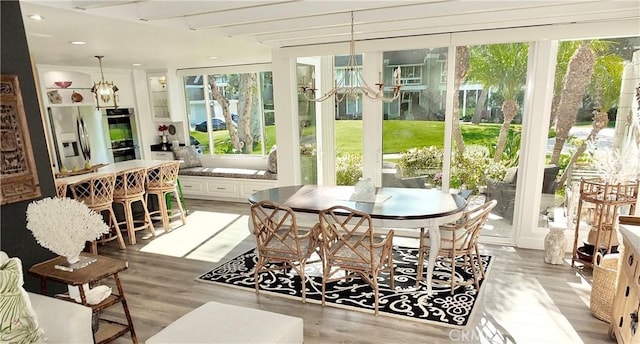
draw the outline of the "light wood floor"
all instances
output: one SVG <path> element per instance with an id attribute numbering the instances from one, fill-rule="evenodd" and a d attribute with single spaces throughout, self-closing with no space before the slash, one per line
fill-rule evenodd
<path id="1" fill-rule="evenodd" d="M 215 266 L 216 262 L 175 257 L 139 251 L 146 245 L 158 240 L 164 235 L 158 224 L 156 239 L 144 239 L 145 232 L 137 232 L 138 244 L 119 251 L 115 242 L 99 247 L 100 254 L 127 260 L 130 268 L 120 275 L 140 344 L 181 316 L 204 303 L 214 301 L 286 314 L 303 318 L 305 343 L 556 343 L 602 343 L 613 342 L 608 337 L 608 324 L 593 317 L 589 309 L 589 285 L 577 270 L 566 263 L 560 266 L 544 264 L 542 251 L 521 249 L 503 246 L 481 245 L 482 253 L 491 254 L 496 258 L 484 289 L 483 308 L 478 310 L 473 324 L 465 331 L 333 308 L 276 297 L 199 282 L 195 278 Z M 210 211 L 248 216 L 248 204 L 194 200 L 186 200 L 190 211 Z M 252 245 L 252 238 L 248 236 L 240 241 L 227 240 L 216 234 L 207 244 L 209 250 L 229 252 L 218 261 L 226 261 Z M 115 305 L 102 316 L 123 319 L 120 307 Z M 131 343 L 130 337 L 126 334 L 114 343 Z"/>

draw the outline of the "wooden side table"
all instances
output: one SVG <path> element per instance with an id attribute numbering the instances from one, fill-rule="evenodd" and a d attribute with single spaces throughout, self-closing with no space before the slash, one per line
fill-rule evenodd
<path id="1" fill-rule="evenodd" d="M 94 314 L 99 312 L 118 303 L 121 303 L 127 320 L 126 324 L 104 319 L 99 319 L 99 329 L 94 335 L 94 341 L 96 344 L 107 343 L 124 334 L 130 332 L 133 343 L 137 344 L 137 339 L 118 273 L 128 268 L 128 262 L 102 256 L 89 254 L 82 252 L 81 256 L 98 259 L 95 262 L 85 267 L 69 272 L 55 268 L 55 265 L 66 263 L 66 257 L 58 257 L 35 265 L 30 268 L 28 272 L 41 277 L 41 293 L 45 295 L 47 279 L 78 287 L 82 303 L 92 309 Z M 114 278 L 118 292 L 118 294 L 113 293 L 99 304 L 93 305 L 88 304 L 84 290 L 82 286 L 85 283 L 91 286 L 97 282 L 111 276 Z M 71 302 L 76 302 L 67 294 L 55 296 Z"/>

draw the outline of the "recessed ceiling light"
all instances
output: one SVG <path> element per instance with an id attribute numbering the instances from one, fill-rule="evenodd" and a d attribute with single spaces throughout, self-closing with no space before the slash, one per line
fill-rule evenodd
<path id="1" fill-rule="evenodd" d="M 31 14 L 33 15 L 29 15 L 28 17 L 33 20 L 38 20 L 36 21 L 42 20 L 45 18 L 37 14 Z"/>
<path id="2" fill-rule="evenodd" d="M 70 41 L 69 43 L 73 45 L 84 45 L 87 43 L 83 41 Z"/>
<path id="3" fill-rule="evenodd" d="M 216 56 L 210 56 L 207 58 L 214 60 L 212 59 L 217 59 L 220 57 Z"/>
<path id="4" fill-rule="evenodd" d="M 140 66 L 143 64 L 139 63 L 132 63 L 132 66 L 137 66 L 135 67 Z"/>

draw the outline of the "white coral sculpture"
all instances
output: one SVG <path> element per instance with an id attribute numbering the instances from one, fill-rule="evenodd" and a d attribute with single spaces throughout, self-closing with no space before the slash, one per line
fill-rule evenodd
<path id="1" fill-rule="evenodd" d="M 104 221 L 101 215 L 95 211 L 88 208 L 85 204 L 69 198 L 47 198 L 29 203 L 27 210 L 27 227 L 32 233 L 39 244 L 44 247 L 61 256 L 70 257 L 76 257 L 84 248 L 87 241 L 92 241 L 109 232 L 109 228 Z"/>

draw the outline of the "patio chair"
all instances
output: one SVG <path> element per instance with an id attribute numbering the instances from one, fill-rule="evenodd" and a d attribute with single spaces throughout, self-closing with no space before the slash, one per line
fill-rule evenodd
<path id="1" fill-rule="evenodd" d="M 378 316 L 379 300 L 379 287 L 377 278 L 380 272 L 389 272 L 390 287 L 394 290 L 393 257 L 392 244 L 394 231 L 390 230 L 383 239 L 374 238 L 374 229 L 370 215 L 344 206 L 335 206 L 320 212 L 320 224 L 323 262 L 322 303 L 324 307 L 327 283 L 355 277 L 360 277 L 374 289 L 374 312 Z"/>
<path id="2" fill-rule="evenodd" d="M 265 200 L 256 203 L 251 206 L 251 216 L 252 232 L 256 238 L 258 258 L 254 272 L 256 294 L 259 294 L 259 273 L 267 271 L 293 269 L 298 273 L 301 279 L 302 287 L 301 293 L 302 302 L 306 303 L 306 286 L 305 265 L 313 253 L 318 251 L 317 238 L 315 228 L 305 233 L 300 232 L 297 223 L 295 213 L 289 207 Z"/>
<path id="3" fill-rule="evenodd" d="M 439 228 L 441 233 L 440 246 L 438 256 L 443 256 L 447 258 L 451 261 L 451 277 L 448 283 L 451 285 L 451 294 L 453 294 L 457 285 L 467 285 L 471 283 L 466 281 L 458 282 L 455 277 L 456 262 L 456 258 L 463 257 L 465 263 L 472 272 L 476 289 L 479 290 L 479 280 L 484 278 L 484 268 L 479 253 L 477 242 L 480 231 L 485 224 L 491 211 L 497 204 L 497 200 L 492 200 L 471 210 L 465 212 L 461 220 L 454 223 L 443 225 Z M 430 242 L 423 227 L 421 234 L 416 281 L 417 288 L 423 276 L 423 271 L 424 255 L 430 248 L 429 244 Z"/>

